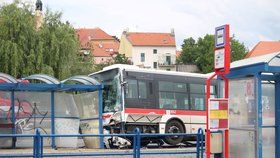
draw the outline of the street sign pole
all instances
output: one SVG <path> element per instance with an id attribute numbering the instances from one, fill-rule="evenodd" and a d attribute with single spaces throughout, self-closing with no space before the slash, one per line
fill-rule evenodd
<path id="1" fill-rule="evenodd" d="M 214 72 L 215 72 L 212 76 L 207 79 L 206 84 L 206 107 L 207 111 L 206 124 L 206 158 L 210 158 L 210 136 L 211 132 L 210 129 L 211 129 L 209 124 L 211 123 L 209 121 L 210 117 L 210 106 L 208 101 L 210 98 L 210 84 L 212 79 L 217 75 L 223 79 L 225 84 L 225 86 L 224 99 L 228 99 L 228 80 L 224 75 L 229 73 L 230 71 L 230 46 L 229 29 L 229 25 L 222 25 L 224 26 L 217 27 L 215 30 L 215 39 L 214 60 Z M 225 131 L 224 132 L 224 158 L 229 158 L 229 137 L 228 128 L 220 128 Z M 217 115 L 223 115 L 224 112 L 216 112 Z M 214 113 L 212 116 L 216 116 Z"/>

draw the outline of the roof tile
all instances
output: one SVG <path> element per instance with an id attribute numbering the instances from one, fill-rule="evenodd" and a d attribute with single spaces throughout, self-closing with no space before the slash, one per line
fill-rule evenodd
<path id="1" fill-rule="evenodd" d="M 245 56 L 245 58 L 256 57 L 254 56 L 259 56 L 280 51 L 280 41 L 261 41 Z"/>
<path id="2" fill-rule="evenodd" d="M 91 47 L 90 46 L 89 41 L 94 40 L 114 40 L 114 38 L 113 37 L 109 35 L 101 29 L 97 27 L 98 28 L 91 28 L 87 29 L 89 28 L 76 29 L 76 34 L 77 34 L 82 47 L 87 48 Z"/>
<path id="3" fill-rule="evenodd" d="M 132 32 L 128 32 L 127 34 L 127 38 L 132 45 L 137 46 L 176 46 L 175 41 L 175 36 L 170 33 L 148 33 Z"/>

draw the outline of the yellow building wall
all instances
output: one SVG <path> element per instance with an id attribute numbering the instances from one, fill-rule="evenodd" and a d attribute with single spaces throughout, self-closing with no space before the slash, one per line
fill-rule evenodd
<path id="1" fill-rule="evenodd" d="M 131 58 L 132 58 L 132 46 L 131 44 L 126 37 L 126 35 L 124 34 L 122 34 L 121 39 L 119 50 L 119 54 L 125 54 L 126 57 Z"/>

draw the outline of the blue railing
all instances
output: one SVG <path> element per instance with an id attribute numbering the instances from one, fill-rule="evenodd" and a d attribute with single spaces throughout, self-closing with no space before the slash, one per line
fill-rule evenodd
<path id="1" fill-rule="evenodd" d="M 197 134 L 185 134 L 181 133 L 173 134 L 141 134 L 138 128 L 134 129 L 134 134 L 78 134 L 68 135 L 70 134 L 65 135 L 53 134 L 46 134 L 40 135 L 40 129 L 36 129 L 36 134 L 0 134 L 0 137 L 11 137 L 15 138 L 20 137 L 33 137 L 33 153 L 27 154 L 4 154 L 0 153 L 0 157 L 32 157 L 36 158 L 49 157 L 59 157 L 94 156 L 112 156 L 131 155 L 135 158 L 140 158 L 141 155 L 145 155 L 166 154 L 196 154 L 196 158 L 203 158 L 204 146 L 204 134 L 202 129 L 199 129 Z M 131 151 L 109 152 L 111 151 L 106 152 L 88 153 L 44 153 L 44 148 L 43 139 L 51 137 L 51 138 L 60 137 L 98 137 L 102 138 L 106 137 L 110 137 L 113 136 L 133 137 L 133 148 Z M 165 136 L 196 136 L 196 150 L 186 151 L 181 150 L 179 151 L 166 151 L 156 152 L 146 151 L 141 152 L 141 137 L 162 137 Z"/>

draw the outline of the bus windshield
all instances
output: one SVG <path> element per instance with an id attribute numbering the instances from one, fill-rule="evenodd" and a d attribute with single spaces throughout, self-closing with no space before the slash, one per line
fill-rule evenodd
<path id="1" fill-rule="evenodd" d="M 111 70 L 105 71 L 95 74 L 94 74 L 89 77 L 93 77 L 104 85 L 103 94 L 103 112 L 113 112 L 120 111 L 122 110 L 121 101 L 121 91 L 120 78 L 120 74 L 118 69 L 113 69 Z"/>

